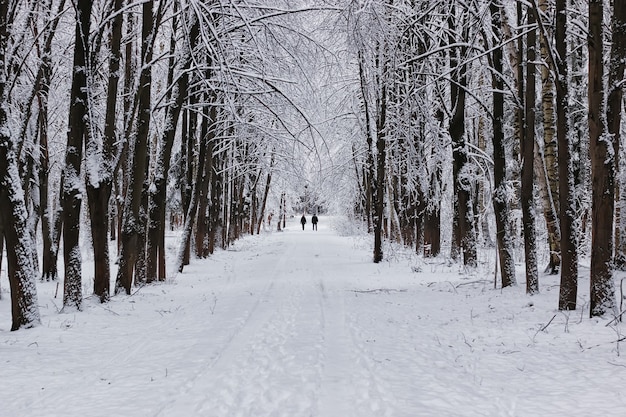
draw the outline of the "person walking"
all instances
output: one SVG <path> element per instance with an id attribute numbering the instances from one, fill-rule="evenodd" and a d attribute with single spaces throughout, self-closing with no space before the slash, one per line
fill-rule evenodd
<path id="1" fill-rule="evenodd" d="M 302 225 L 302 230 L 306 229 L 305 228 L 305 225 L 307 221 L 305 215 L 303 215 L 300 220 L 300 222 Z"/>
<path id="2" fill-rule="evenodd" d="M 312 229 L 316 231 L 317 231 L 317 227 L 318 219 L 317 215 L 313 215 L 312 218 Z"/>

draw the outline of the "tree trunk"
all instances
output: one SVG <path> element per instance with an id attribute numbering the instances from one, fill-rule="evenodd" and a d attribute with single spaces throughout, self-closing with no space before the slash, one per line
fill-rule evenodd
<path id="1" fill-rule="evenodd" d="M 65 269 L 64 290 L 64 309 L 82 309 L 82 263 L 79 243 L 80 221 L 80 215 L 82 199 L 81 188 L 81 170 L 83 147 L 88 128 L 88 108 L 87 79 L 89 39 L 92 2 L 88 0 L 78 0 L 76 14 L 75 44 L 73 65 L 74 71 L 72 81 L 65 166 L 63 174 L 63 245 Z"/>
<path id="2" fill-rule="evenodd" d="M 106 302 L 110 295 L 110 276 L 109 235 L 109 211 L 115 166 L 116 150 L 118 139 L 116 126 L 117 114 L 118 89 L 120 75 L 121 45 L 123 16 L 121 12 L 123 0 L 114 0 L 112 13 L 116 14 L 111 24 L 111 40 L 109 64 L 109 74 L 107 90 L 107 100 L 102 150 L 96 142 L 86 144 L 89 152 L 101 156 L 100 166 L 87 169 L 88 180 L 86 186 L 91 225 L 91 230 L 94 259 L 94 294 L 99 297 L 101 302 Z M 90 172 L 94 169 L 98 172 Z"/>
<path id="3" fill-rule="evenodd" d="M 534 169 L 537 182 L 538 193 L 541 199 L 544 217 L 546 222 L 546 227 L 548 235 L 548 242 L 550 253 L 550 260 L 545 272 L 552 274 L 558 274 L 560 263 L 560 232 L 558 219 L 555 217 L 556 213 L 553 206 L 553 201 L 548 182 L 548 176 L 545 165 L 545 161 L 537 143 L 535 143 L 534 150 Z"/>
<path id="4" fill-rule="evenodd" d="M 465 266 L 475 267 L 477 263 L 477 257 L 473 210 L 471 195 L 471 180 L 467 174 L 468 166 L 467 147 L 465 135 L 465 105 L 467 82 L 467 64 L 460 61 L 465 59 L 466 47 L 457 47 L 459 48 L 450 52 L 450 67 L 452 71 L 452 80 L 450 86 L 450 93 L 452 108 L 452 115 L 449 128 L 452 144 L 453 160 L 454 206 L 453 243 L 452 258 L 456 259 L 460 250 L 463 254 L 463 262 Z M 453 9 L 447 23 L 450 28 L 449 42 L 453 44 L 467 39 L 467 29 L 465 12 L 460 24 L 464 35 L 462 40 L 455 39 L 454 34 L 458 28 L 458 23 Z"/>
<path id="5" fill-rule="evenodd" d="M 493 204 L 496 222 L 496 238 L 502 283 L 502 287 L 516 285 L 515 266 L 512 244 L 507 226 L 509 222 L 509 211 L 507 197 L 505 143 L 503 127 L 504 113 L 504 104 L 502 72 L 503 66 L 502 60 L 503 56 L 502 47 L 493 49 L 492 56 L 493 116 L 492 123 L 493 133 L 492 142 L 493 146 L 494 176 L 494 183 Z M 492 0 L 490 4 L 490 10 L 492 18 L 492 28 L 494 35 L 494 44 L 499 44 L 502 38 L 501 31 L 501 17 L 502 9 L 498 6 L 497 2 Z"/>
<path id="6" fill-rule="evenodd" d="M 556 21 L 555 40 L 557 55 L 555 64 L 556 82 L 556 130 L 558 149 L 559 194 L 560 206 L 559 214 L 560 226 L 561 244 L 559 310 L 575 310 L 577 301 L 578 271 L 578 239 L 575 215 L 576 211 L 574 176 L 572 157 L 572 141 L 570 137 L 568 116 L 569 108 L 568 101 L 569 97 L 568 84 L 567 45 L 566 29 L 567 23 L 566 0 L 557 0 L 555 11 Z"/>
<path id="7" fill-rule="evenodd" d="M 220 215 L 222 212 L 222 205 L 221 200 L 223 192 L 222 175 L 214 164 L 219 163 L 219 156 L 214 155 L 215 139 L 214 139 L 208 143 L 208 151 L 211 155 L 210 159 L 211 163 L 210 180 L 211 184 L 210 189 L 209 224 L 208 248 L 209 254 L 213 254 L 215 249 L 220 225 Z"/>
<path id="8" fill-rule="evenodd" d="M 374 187 L 375 169 L 373 151 L 373 136 L 371 123 L 370 104 L 370 100 L 367 85 L 368 85 L 365 72 L 365 65 L 363 53 L 360 49 L 358 53 L 360 88 L 361 97 L 363 101 L 365 121 L 365 130 L 367 147 L 366 170 L 364 170 L 366 195 L 366 204 L 365 208 L 367 217 L 367 223 L 368 233 L 373 231 L 372 219 L 373 217 L 374 193 L 375 195 Z"/>
<path id="9" fill-rule="evenodd" d="M 196 223 L 196 236 L 195 245 L 196 255 L 199 259 L 208 256 L 209 252 L 207 243 L 209 224 L 209 216 L 207 211 L 208 203 L 209 186 L 213 168 L 212 163 L 213 155 L 209 145 L 215 138 L 216 118 L 216 104 L 211 102 L 212 95 L 208 94 L 205 100 L 206 103 L 212 103 L 203 107 L 203 112 L 201 133 L 202 140 L 206 148 L 205 155 L 206 160 L 203 166 L 204 168 L 202 174 L 197 181 L 200 186 L 198 197 L 198 205 Z"/>
<path id="10" fill-rule="evenodd" d="M 177 79 L 172 94 L 173 100 L 166 112 L 166 128 L 161 137 L 161 145 L 156 166 L 154 185 L 150 191 L 148 209 L 148 223 L 146 261 L 146 273 L 147 283 L 155 280 L 164 281 L 166 276 L 165 265 L 165 248 L 164 244 L 166 209 L 167 187 L 172 149 L 182 108 L 188 94 L 189 80 L 188 72 L 191 67 L 193 52 L 197 43 L 199 32 L 199 23 L 194 13 L 190 13 L 188 20 L 184 25 L 190 25 L 189 34 L 189 45 L 181 52 L 182 58 Z M 174 54 L 175 38 L 173 33 L 170 53 Z M 173 79 L 173 65 L 169 65 L 172 70 L 171 78 Z"/>
<path id="11" fill-rule="evenodd" d="M 604 97 L 603 86 L 602 22 L 603 6 L 602 1 L 589 1 L 589 116 L 590 146 L 592 150 L 592 174 L 593 196 L 591 279 L 591 316 L 599 316 L 616 312 L 615 292 L 612 269 L 613 245 L 613 219 L 614 209 L 616 158 L 619 153 L 620 132 L 622 112 L 622 88 L 626 55 L 626 46 L 624 42 L 626 35 L 626 3 L 615 1 L 612 17 L 612 37 L 608 76 L 608 96 L 605 120 L 601 112 Z"/>
<path id="12" fill-rule="evenodd" d="M 148 136 L 150 131 L 151 105 L 152 66 L 148 64 L 152 61 L 153 51 L 154 33 L 155 29 L 152 12 L 154 2 L 150 0 L 143 3 L 142 10 L 142 68 L 140 73 L 138 90 L 137 127 L 135 138 L 134 151 L 132 158 L 132 172 L 124 206 L 122 232 L 120 237 L 121 245 L 118 272 L 116 280 L 115 293 L 120 293 L 123 289 L 127 294 L 131 293 L 135 264 L 144 251 L 145 247 L 139 247 L 140 241 L 140 235 L 145 233 L 141 228 L 141 218 L 142 196 L 146 175 L 148 151 Z"/>
<path id="13" fill-rule="evenodd" d="M 383 233 L 385 192 L 386 162 L 386 135 L 387 91 L 386 83 L 383 79 L 381 89 L 381 99 L 378 110 L 379 112 L 376 125 L 377 129 L 376 150 L 377 148 L 376 179 L 374 186 L 374 217 L 373 221 L 374 231 L 374 246 L 373 259 L 374 263 L 380 263 L 383 259 L 382 241 Z M 384 67 L 386 70 L 387 66 L 385 63 Z"/>
<path id="14" fill-rule="evenodd" d="M 46 81 L 42 81 L 41 95 L 39 93 L 39 114 L 38 121 L 40 156 L 39 181 L 40 201 L 40 210 L 42 234 L 42 270 L 41 279 L 46 281 L 57 280 L 57 269 L 58 239 L 55 245 L 54 236 L 54 220 L 55 214 L 50 206 L 49 187 L 49 162 L 48 139 L 48 105 L 47 101 L 50 77 L 46 76 Z M 46 71 L 47 74 L 51 74 L 51 71 Z M 56 216 L 60 216 L 59 212 Z"/>
<path id="15" fill-rule="evenodd" d="M 198 209 L 200 192 L 202 185 L 205 168 L 208 159 L 207 154 L 208 153 L 207 138 L 203 138 L 200 142 L 199 148 L 198 161 L 196 169 L 196 175 L 194 180 L 188 209 L 185 218 L 185 223 L 181 239 L 180 246 L 176 263 L 176 270 L 180 273 L 182 272 L 186 261 L 186 252 L 190 249 L 191 236 L 193 232 L 193 227 L 197 217 L 197 213 Z"/>
<path id="16" fill-rule="evenodd" d="M 535 29 L 528 31 L 527 38 L 526 89 L 525 106 L 525 124 L 524 138 L 521 144 L 522 163 L 521 180 L 521 192 L 522 218 L 524 234 L 525 259 L 526 267 L 526 292 L 531 295 L 539 293 L 539 289 L 536 246 L 535 214 L 534 207 L 534 162 L 535 128 L 536 80 L 535 61 L 537 57 L 536 50 L 537 39 Z M 528 26 L 532 28 L 536 25 L 534 15 L 531 11 L 528 15 Z"/>
<path id="17" fill-rule="evenodd" d="M 269 169 L 267 176 L 262 200 L 260 210 L 260 214 L 256 233 L 260 235 L 260 228 L 265 216 L 265 210 L 268 196 L 271 184 L 272 176 L 272 171 L 274 164 L 275 153 L 272 151 L 271 159 Z"/>
<path id="18" fill-rule="evenodd" d="M 27 231 L 27 213 L 23 191 L 18 171 L 18 164 L 14 141 L 9 135 L 6 95 L 7 73 L 7 46 L 9 35 L 8 31 L 11 26 L 8 21 L 10 2 L 6 0 L 0 0 L 0 180 L 0 240 L 4 239 L 6 243 L 7 261 L 7 269 L 11 294 L 12 325 L 10 330 L 32 327 L 40 323 L 40 316 L 37 299 L 36 284 L 36 273 L 32 264 L 32 249 L 34 245 Z"/>
<path id="19" fill-rule="evenodd" d="M 0 240 L 6 240 L 7 267 L 11 296 L 12 325 L 11 330 L 32 327 L 40 323 L 40 315 L 37 301 L 36 282 L 36 272 L 32 264 L 32 249 L 34 245 L 27 230 L 27 213 L 18 172 L 18 166 L 16 156 L 13 150 L 13 139 L 0 132 L 0 196 Z M 0 131 L 8 133 L 7 119 L 4 106 L 0 106 Z M 2 25 L 2 18 L 6 12 L 6 5 L 0 0 L 0 25 Z M 5 40 L 0 38 L 0 58 L 4 58 Z M 0 90 L 4 91 L 5 80 L 0 75 Z"/>
<path id="20" fill-rule="evenodd" d="M 548 187 L 543 194 L 543 209 L 546 222 L 548 243 L 550 250 L 548 270 L 552 274 L 558 273 L 560 266 L 560 237 L 558 221 L 559 205 L 559 183 L 557 157 L 558 150 L 555 129 L 554 82 L 549 65 L 541 65 L 542 93 L 543 125 L 544 137 L 543 158 L 546 170 L 542 170 L 541 176 L 546 177 Z M 540 37 L 540 47 L 542 62 L 549 62 L 548 41 L 545 35 Z M 544 16 L 548 9 L 548 0 L 539 0 L 539 7 Z"/>
<path id="21" fill-rule="evenodd" d="M 614 151 L 617 159 L 614 168 L 617 172 L 621 171 L 620 166 L 624 164 L 619 159 L 620 151 L 619 146 L 621 139 L 621 125 L 623 90 L 624 61 L 626 57 L 626 47 L 625 43 L 626 37 L 626 5 L 621 2 L 615 2 L 611 23 L 612 31 L 611 55 L 609 65 L 609 73 L 607 109 L 607 124 L 609 132 L 614 141 Z M 619 202 L 616 211 L 615 255 L 614 264 L 616 268 L 625 269 L 626 265 L 626 234 L 623 228 L 626 223 L 623 218 L 626 214 L 622 209 L 624 189 L 619 188 L 625 185 L 616 183 L 615 201 Z"/>

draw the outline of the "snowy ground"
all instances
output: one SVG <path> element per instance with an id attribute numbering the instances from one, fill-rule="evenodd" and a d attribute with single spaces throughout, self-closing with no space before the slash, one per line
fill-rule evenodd
<path id="1" fill-rule="evenodd" d="M 10 332 L 10 302 L 4 269 L 0 307 L 0 417 L 43 416 L 163 416 L 285 417 L 452 416 L 626 416 L 626 342 L 617 342 L 626 331 L 625 325 L 607 326 L 608 320 L 589 320 L 585 310 L 566 314 L 556 311 L 558 291 L 556 278 L 542 277 L 542 295 L 526 297 L 523 286 L 505 291 L 493 290 L 492 271 L 467 276 L 441 259 L 428 263 L 404 260 L 396 253 L 392 262 L 371 264 L 370 239 L 338 236 L 328 225 L 330 219 L 322 218 L 317 233 L 293 223 L 283 233 L 274 232 L 247 238 L 206 260 L 198 260 L 164 284 L 140 288 L 131 296 L 118 296 L 103 306 L 93 296 L 86 299 L 84 312 L 59 315 L 62 295 L 55 296 L 55 283 L 38 284 L 43 324 L 35 329 Z M 587 271 L 582 270 L 581 303 L 586 302 Z"/>

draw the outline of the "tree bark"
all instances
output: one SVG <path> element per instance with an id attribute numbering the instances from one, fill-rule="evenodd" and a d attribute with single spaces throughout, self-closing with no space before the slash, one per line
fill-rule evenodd
<path id="1" fill-rule="evenodd" d="M 559 183 L 557 157 L 558 150 L 555 127 L 554 82 L 549 65 L 541 65 L 543 124 L 544 137 L 543 156 L 545 169 L 540 175 L 546 178 L 548 187 L 543 196 L 543 210 L 546 223 L 548 243 L 550 251 L 548 270 L 552 274 L 558 273 L 560 266 L 560 236 L 558 220 L 559 206 Z M 542 61 L 547 63 L 550 59 L 548 50 L 550 46 L 544 32 L 539 40 Z M 549 6 L 548 0 L 539 0 L 539 8 L 545 16 Z"/>
<path id="2" fill-rule="evenodd" d="M 269 169 L 266 180 L 262 201 L 261 200 L 260 214 L 256 234 L 260 234 L 261 225 L 264 219 L 267 200 L 269 193 L 271 184 L 272 176 L 272 171 L 274 164 L 275 157 L 275 153 L 272 151 L 271 159 Z"/>
<path id="3" fill-rule="evenodd" d="M 515 266 L 512 244 L 509 234 L 509 211 L 507 197 L 505 143 L 503 127 L 504 113 L 504 83 L 502 79 L 503 67 L 502 61 L 503 57 L 502 47 L 493 48 L 492 56 L 493 116 L 492 123 L 493 135 L 492 139 L 494 168 L 494 183 L 493 204 L 496 221 L 496 236 L 501 277 L 503 287 L 516 285 Z M 490 4 L 490 10 L 492 18 L 492 28 L 494 35 L 494 43 L 498 44 L 502 41 L 501 26 L 501 16 L 502 10 L 496 1 L 492 0 Z"/>
<path id="4" fill-rule="evenodd" d="M 381 97 L 378 110 L 378 115 L 376 123 L 377 130 L 376 145 L 377 152 L 376 159 L 376 180 L 374 184 L 374 217 L 373 221 L 374 231 L 374 246 L 373 259 L 374 263 L 380 263 L 383 259 L 382 241 L 383 233 L 385 192 L 386 164 L 386 133 L 387 115 L 387 90 L 386 81 L 383 79 L 381 87 Z M 383 73 L 386 72 L 387 65 L 385 62 Z"/>
<path id="5" fill-rule="evenodd" d="M 125 200 L 123 218 L 122 232 L 120 237 L 121 247 L 118 271 L 115 288 L 115 294 L 124 291 L 130 295 L 133 281 L 133 272 L 139 256 L 144 256 L 145 247 L 139 247 L 140 235 L 146 233 L 141 228 L 141 218 L 142 196 L 146 175 L 148 151 L 148 136 L 150 131 L 151 109 L 152 62 L 155 30 L 152 11 L 154 2 L 150 0 L 142 4 L 142 68 L 140 74 L 138 92 L 137 125 L 132 163 L 132 172 Z"/>
<path id="6" fill-rule="evenodd" d="M 572 156 L 572 145 L 569 130 L 568 114 L 569 110 L 568 100 L 569 96 L 567 54 L 567 39 L 566 35 L 567 17 L 567 0 L 557 0 L 555 10 L 556 21 L 555 40 L 557 56 L 555 60 L 556 86 L 556 130 L 558 149 L 559 199 L 560 208 L 559 212 L 561 243 L 559 310 L 575 310 L 577 301 L 578 271 L 578 239 L 575 215 L 576 211 L 574 176 Z"/>
<path id="7" fill-rule="evenodd" d="M 109 70 L 107 90 L 107 99 L 102 149 L 92 138 L 86 146 L 90 154 L 101 155 L 100 167 L 91 167 L 99 172 L 92 172 L 87 170 L 88 181 L 86 187 L 90 215 L 92 240 L 94 259 L 94 294 L 99 297 L 101 302 L 106 302 L 110 296 L 110 271 L 109 240 L 109 212 L 114 173 L 116 169 L 115 162 L 118 138 L 116 125 L 117 115 L 118 92 L 120 75 L 121 46 L 123 14 L 121 12 L 123 0 L 114 0 L 112 12 L 115 16 L 111 23 Z"/>
<path id="8" fill-rule="evenodd" d="M 84 142 L 88 132 L 88 106 L 87 81 L 90 22 L 92 2 L 88 0 L 77 1 L 76 18 L 75 43 L 73 67 L 74 71 L 72 81 L 65 166 L 63 173 L 63 247 L 65 268 L 64 291 L 64 309 L 82 309 L 82 263 L 79 243 L 80 221 L 80 215 L 82 199 L 81 168 Z"/>
<path id="9" fill-rule="evenodd" d="M 601 316 L 614 311 L 615 307 L 613 275 L 612 271 L 613 239 L 614 191 L 615 167 L 614 150 L 617 144 L 609 134 L 603 112 L 605 95 L 604 91 L 603 36 L 602 22 L 603 18 L 603 0 L 589 0 L 589 35 L 588 40 L 589 62 L 589 78 L 588 91 L 589 109 L 588 116 L 592 172 L 592 239 L 590 281 L 590 316 Z M 610 110 L 607 115 L 612 115 Z"/>
<path id="10" fill-rule="evenodd" d="M 37 299 L 36 284 L 36 274 L 32 262 L 32 253 L 34 245 L 27 230 L 27 213 L 22 186 L 19 176 L 18 160 L 15 151 L 15 141 L 10 135 L 7 110 L 8 104 L 6 95 L 7 75 L 7 44 L 10 36 L 11 20 L 9 16 L 13 13 L 11 2 L 6 0 L 0 0 L 0 240 L 4 239 L 7 256 L 7 269 L 11 294 L 12 325 L 10 330 L 32 327 L 40 323 L 40 316 Z"/>
<path id="11" fill-rule="evenodd" d="M 526 292 L 531 295 L 539 293 L 539 289 L 536 246 L 535 214 L 534 207 L 534 157 L 535 133 L 536 78 L 535 61 L 537 57 L 536 50 L 537 38 L 535 29 L 528 31 L 527 38 L 526 89 L 524 127 L 524 138 L 521 144 L 522 157 L 521 188 L 522 222 L 523 222 L 526 272 Z M 528 15 L 528 25 L 533 28 L 536 24 L 534 15 L 531 11 Z"/>
<path id="12" fill-rule="evenodd" d="M 200 192 L 202 185 L 206 165 L 208 161 L 207 152 L 208 154 L 207 138 L 203 138 L 200 143 L 199 148 L 198 161 L 196 169 L 196 174 L 191 193 L 189 206 L 186 214 L 184 227 L 181 238 L 180 246 L 176 263 L 176 270 L 180 273 L 182 272 L 185 264 L 188 264 L 185 259 L 186 253 L 190 248 L 191 236 L 193 232 L 193 227 L 197 217 L 197 213 L 198 209 Z"/>
<path id="13" fill-rule="evenodd" d="M 450 67 L 452 71 L 452 80 L 450 86 L 450 95 L 452 107 L 452 115 L 449 127 L 449 132 L 451 137 L 453 157 L 454 211 L 452 254 L 453 259 L 457 259 L 461 250 L 463 254 L 463 262 L 465 266 L 475 267 L 477 263 L 476 243 L 474 225 L 473 206 L 471 196 L 471 181 L 467 172 L 468 166 L 467 147 L 465 135 L 465 105 L 467 82 L 467 63 L 461 62 L 468 48 L 462 46 L 450 52 Z M 459 25 L 453 9 L 448 20 L 448 25 L 450 29 L 449 42 L 454 45 L 458 40 L 453 36 Z M 467 18 L 464 12 L 460 24 L 463 30 L 463 37 L 467 39 Z"/>
<path id="14" fill-rule="evenodd" d="M 147 244 L 146 258 L 147 262 L 147 283 L 155 280 L 164 281 L 166 276 L 165 263 L 165 248 L 164 243 L 166 208 L 167 188 L 172 149 L 178 123 L 184 102 L 187 98 L 189 85 L 189 72 L 191 68 L 193 52 L 197 43 L 199 32 L 199 21 L 192 12 L 184 24 L 190 25 L 188 45 L 181 53 L 182 59 L 172 95 L 173 100 L 166 112 L 166 128 L 161 137 L 161 145 L 157 162 L 154 180 L 154 186 L 150 189 L 149 202 Z M 175 38 L 173 33 L 171 48 L 171 53 L 174 53 Z"/>

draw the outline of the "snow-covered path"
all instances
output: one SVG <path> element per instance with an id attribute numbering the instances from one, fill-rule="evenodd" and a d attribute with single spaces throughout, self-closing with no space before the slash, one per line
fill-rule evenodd
<path id="1" fill-rule="evenodd" d="M 556 291 L 549 281 L 539 297 L 528 298 L 520 288 L 505 292 L 492 290 L 489 277 L 465 276 L 444 262 L 421 265 L 423 273 L 414 273 L 408 260 L 372 265 L 368 240 L 337 236 L 322 217 L 319 231 L 303 230 L 293 222 L 284 233 L 273 232 L 247 238 L 206 260 L 196 260 L 168 283 L 141 288 L 133 296 L 118 296 L 105 306 L 87 298 L 84 313 L 58 314 L 53 283 L 39 284 L 44 325 L 32 330 L 7 332 L 10 321 L 8 293 L 0 302 L 0 417 L 34 416 L 174 416 L 275 417 L 460 416 L 626 416 L 625 361 L 618 353 L 620 328 L 605 327 L 605 322 L 581 319 L 579 311 L 568 315 L 554 311 Z"/>

